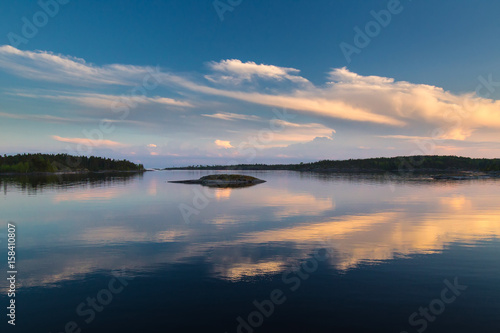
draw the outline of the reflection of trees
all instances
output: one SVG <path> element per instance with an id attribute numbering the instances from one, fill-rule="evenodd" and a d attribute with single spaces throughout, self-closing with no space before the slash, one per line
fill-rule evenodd
<path id="1" fill-rule="evenodd" d="M 10 188 L 14 188 L 30 194 L 34 194 L 45 189 L 54 188 L 61 189 L 63 188 L 84 186 L 97 187 L 105 186 L 112 183 L 117 184 L 126 184 L 136 179 L 140 179 L 144 176 L 142 172 L 116 172 L 114 173 L 97 173 L 75 174 L 58 174 L 36 175 L 18 175 L 0 176 L 0 185 L 3 189 L 4 195 L 6 195 Z"/>

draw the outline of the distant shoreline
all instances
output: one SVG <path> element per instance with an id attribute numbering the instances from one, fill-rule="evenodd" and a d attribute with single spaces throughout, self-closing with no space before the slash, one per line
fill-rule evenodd
<path id="1" fill-rule="evenodd" d="M 489 174 L 493 174 L 500 173 L 497 171 L 482 171 L 463 169 L 456 169 L 452 170 L 442 169 L 419 169 L 399 170 L 363 169 L 306 169 L 284 168 L 263 168 L 259 167 L 255 168 L 241 168 L 234 166 L 229 167 L 218 168 L 204 167 L 197 168 L 185 167 L 175 167 L 160 169 L 156 169 L 153 171 L 173 171 L 177 170 L 182 171 L 252 171 L 288 171 L 307 172 L 330 173 L 363 174 L 392 173 L 396 174 L 397 173 L 406 174 L 410 173 L 425 174 L 431 174 L 440 173 L 447 174 L 460 173 Z"/>
<path id="2" fill-rule="evenodd" d="M 180 167 L 169 167 L 162 170 L 228 170 L 251 171 L 266 170 L 301 171 L 328 173 L 377 173 L 406 174 L 410 173 L 427 174 L 459 174 L 470 173 L 494 175 L 500 172 L 500 159 L 473 158 L 452 156 L 422 155 L 417 156 L 405 156 L 386 158 L 353 159 L 347 160 L 324 160 L 316 162 L 293 164 L 250 164 L 201 166 L 203 165 Z"/>

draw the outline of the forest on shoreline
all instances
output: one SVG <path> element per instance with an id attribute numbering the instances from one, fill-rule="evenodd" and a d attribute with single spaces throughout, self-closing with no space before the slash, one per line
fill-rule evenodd
<path id="1" fill-rule="evenodd" d="M 144 171 L 144 166 L 141 164 L 136 164 L 126 160 L 120 160 L 91 156 L 76 156 L 65 154 L 42 154 L 38 153 L 35 154 L 0 155 L 0 173 L 44 173 L 67 172 L 90 172 L 113 171 Z"/>
<path id="2" fill-rule="evenodd" d="M 323 160 L 309 163 L 287 164 L 250 164 L 228 165 L 196 165 L 181 167 L 166 168 L 163 170 L 283 170 L 329 172 L 457 172 L 462 171 L 485 172 L 500 172 L 500 159 L 473 158 L 453 156 L 420 155 L 418 156 L 406 156 L 387 158 L 352 159 L 346 160 Z M 127 160 L 118 160 L 107 158 L 91 156 L 76 156 L 65 154 L 36 154 L 0 155 L 0 173 L 45 173 L 68 172 L 92 172 L 115 171 L 144 171 L 144 165 L 136 164 Z"/>
<path id="3" fill-rule="evenodd" d="M 473 158 L 453 156 L 420 155 L 418 156 L 406 156 L 387 158 L 352 159 L 346 160 L 323 160 L 309 163 L 289 164 L 250 164 L 228 165 L 196 165 L 184 167 L 179 167 L 167 168 L 164 170 L 282 170 L 305 171 L 330 172 L 411 172 L 415 171 L 420 172 L 452 172 L 465 171 L 488 172 L 496 172 L 500 171 L 500 159 Z"/>

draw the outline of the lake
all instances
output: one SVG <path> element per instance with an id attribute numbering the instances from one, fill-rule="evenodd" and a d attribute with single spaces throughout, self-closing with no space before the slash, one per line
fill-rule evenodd
<path id="1" fill-rule="evenodd" d="M 17 265 L 16 328 L 7 325 L 8 287 L 2 283 L 0 299 L 4 313 L 2 325 L 16 332 L 391 332 L 498 332 L 500 328 L 500 180 L 435 181 L 423 177 L 389 178 L 382 175 L 336 175 L 279 171 L 239 172 L 266 180 L 264 184 L 243 188 L 209 188 L 198 185 L 174 184 L 166 180 L 195 179 L 214 172 L 194 171 L 159 171 L 136 174 L 0 178 L 0 243 L 4 269 L 7 262 L 7 223 L 16 224 L 16 261 Z"/>

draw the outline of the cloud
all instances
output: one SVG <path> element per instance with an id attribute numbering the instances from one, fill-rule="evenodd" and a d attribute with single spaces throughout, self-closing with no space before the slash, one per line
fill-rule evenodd
<path id="1" fill-rule="evenodd" d="M 219 140 L 215 140 L 215 143 L 218 147 L 227 149 L 230 148 L 235 148 L 231 145 L 230 141 Z"/>
<path id="2" fill-rule="evenodd" d="M 158 146 L 155 144 L 148 144 L 147 147 L 151 148 L 155 148 Z"/>
<path id="3" fill-rule="evenodd" d="M 199 164 L 202 160 L 204 164 L 227 164 L 232 161 L 240 163 L 252 162 L 253 157 L 263 163 L 263 159 L 276 161 L 276 157 L 280 154 L 280 150 L 294 144 L 311 142 L 319 135 L 328 141 L 328 145 L 322 145 L 328 157 L 332 157 L 332 152 L 336 149 L 335 144 L 331 138 L 335 130 L 322 124 L 316 123 L 308 123 L 302 124 L 289 121 L 284 121 L 276 119 L 272 120 L 272 125 L 263 121 L 252 123 L 253 127 L 248 127 L 245 121 L 229 123 L 231 131 L 226 131 L 222 140 L 216 136 L 221 134 L 221 129 L 216 128 L 209 132 L 202 132 L 205 128 L 214 129 L 210 122 L 219 122 L 219 120 L 201 116 L 189 117 L 189 125 L 198 129 L 198 136 L 194 137 L 190 135 L 185 138 L 181 137 L 181 133 L 169 133 L 168 139 L 154 148 L 155 152 L 164 159 L 162 163 L 172 163 L 176 165 L 182 165 Z M 151 148 L 146 145 L 134 147 L 123 151 L 127 154 L 132 150 L 139 156 L 150 155 Z M 290 157 L 305 156 L 299 150 L 304 149 L 309 151 L 308 157 L 319 150 L 315 148 L 299 146 L 294 152 L 290 151 Z M 316 142 L 322 140 L 317 138 Z"/>
<path id="4" fill-rule="evenodd" d="M 78 118 L 67 118 L 50 115 L 46 115 L 24 114 L 14 114 L 10 113 L 0 112 L 0 117 L 15 119 L 39 121 L 54 123 L 60 123 L 83 122 L 89 122 L 94 121 L 89 118 L 88 119 Z"/>
<path id="5" fill-rule="evenodd" d="M 52 138 L 57 141 L 62 142 L 77 144 L 89 146 L 102 147 L 118 148 L 119 147 L 125 147 L 128 145 L 114 141 L 108 140 L 97 140 L 85 138 L 66 138 L 54 135 L 53 134 Z"/>
<path id="6" fill-rule="evenodd" d="M 330 72 L 329 76 L 332 81 L 328 90 L 332 96 L 351 101 L 364 108 L 370 108 L 372 113 L 383 114 L 405 122 L 405 128 L 417 129 L 425 128 L 428 133 L 433 130 L 442 132 L 440 136 L 443 139 L 465 140 L 471 136 L 475 130 L 482 128 L 500 128 L 500 101 L 491 100 L 479 97 L 474 93 L 454 94 L 436 86 L 421 84 L 415 84 L 403 81 L 398 82 L 391 78 L 372 76 L 362 76 L 351 72 L 345 68 L 339 68 Z"/>
<path id="7" fill-rule="evenodd" d="M 221 113 L 209 114 L 202 114 L 202 116 L 207 117 L 215 118 L 218 119 L 232 121 L 239 120 L 243 120 L 256 121 L 261 120 L 261 117 L 260 117 L 253 115 L 247 115 L 239 114 L 224 112 L 219 112 Z"/>
<path id="8" fill-rule="evenodd" d="M 244 81 L 250 81 L 254 78 L 282 81 L 283 80 L 289 80 L 298 83 L 307 83 L 310 81 L 296 74 L 300 73 L 299 69 L 280 67 L 272 65 L 258 64 L 254 62 L 243 62 L 237 59 L 230 59 L 226 60 L 222 60 L 219 62 L 210 62 L 207 66 L 217 74 L 204 76 L 209 80 L 216 83 L 221 83 L 225 81 L 232 83 L 240 83 Z"/>
<path id="9" fill-rule="evenodd" d="M 156 96 L 154 97 L 148 97 L 144 95 L 138 95 L 134 96 L 125 94 L 121 95 L 114 95 L 95 93 L 74 93 L 44 94 L 22 93 L 9 93 L 12 95 L 22 97 L 38 99 L 38 98 L 69 102 L 87 106 L 89 107 L 107 109 L 117 109 L 121 107 L 134 107 L 138 104 L 158 104 L 179 107 L 193 107 L 193 105 L 186 101 L 181 101 L 170 98 Z"/>
<path id="10" fill-rule="evenodd" d="M 173 82 L 187 89 L 209 95 L 220 96 L 261 105 L 285 108 L 324 117 L 379 124 L 394 127 L 418 129 L 427 131 L 438 128 L 443 130 L 442 138 L 463 140 L 471 136 L 475 130 L 483 128 L 500 128 L 500 101 L 478 97 L 475 93 L 454 94 L 436 86 L 417 84 L 376 76 L 362 76 L 343 68 L 333 69 L 329 74 L 330 81 L 323 87 L 311 86 L 304 89 L 298 89 L 273 94 L 219 89 L 195 83 L 179 77 L 169 77 Z"/>
<path id="11" fill-rule="evenodd" d="M 261 152 L 261 155 L 269 158 L 280 155 L 284 159 L 288 159 L 292 161 L 297 161 L 297 159 L 302 159 L 307 161 L 311 161 L 321 159 L 334 159 L 337 153 L 338 146 L 336 146 L 336 142 L 330 137 L 315 137 L 309 141 L 290 144 L 284 147 L 273 147 L 266 149 Z"/>
<path id="12" fill-rule="evenodd" d="M 321 137 L 332 138 L 336 131 L 330 127 L 317 123 L 294 123 L 287 121 L 275 119 L 275 126 L 283 129 L 272 134 L 272 143 L 268 145 L 268 147 L 277 146 L 285 146 L 294 143 L 301 143 L 308 142 L 315 139 L 317 137 Z"/>
<path id="13" fill-rule="evenodd" d="M 150 98 L 146 98 L 147 101 L 160 104 L 175 106 L 186 107 L 192 107 L 194 106 L 190 103 L 185 101 L 180 101 L 170 98 L 160 97 L 156 97 Z"/>
<path id="14" fill-rule="evenodd" d="M 258 148 L 283 147 L 293 143 L 308 142 L 319 136 L 324 137 L 333 137 L 335 130 L 328 126 L 318 123 L 295 121 L 297 115 L 288 114 L 288 119 L 294 119 L 294 122 L 277 118 L 269 119 L 261 118 L 257 121 L 249 122 L 247 116 L 240 117 L 234 114 L 223 114 L 211 115 L 202 114 L 202 116 L 210 118 L 202 122 L 197 118 L 191 118 L 191 124 L 196 127 L 204 125 L 205 129 L 211 128 L 215 129 L 209 133 L 207 132 L 203 135 L 213 135 L 217 137 L 222 129 L 225 131 L 225 139 L 231 141 L 232 146 L 237 147 L 244 147 L 249 146 Z M 228 121 L 221 124 L 219 119 Z M 243 121 L 235 121 L 241 119 Z"/>
<path id="15" fill-rule="evenodd" d="M 70 83 L 76 85 L 106 84 L 117 85 L 134 85 L 138 82 L 142 83 L 146 77 L 155 71 L 148 67 L 114 64 L 102 66 L 98 66 L 85 62 L 85 60 L 79 58 L 57 54 L 45 51 L 23 51 L 15 48 L 9 45 L 4 45 L 0 47 L 0 68 L 15 75 L 31 79 L 42 81 L 49 81 L 63 83 Z"/>
<path id="16" fill-rule="evenodd" d="M 142 83 L 146 76 L 152 77 L 162 88 L 170 87 L 182 96 L 190 95 L 200 99 L 199 103 L 178 100 L 157 92 L 154 96 L 120 101 L 153 105 L 164 105 L 193 109 L 203 112 L 203 116 L 227 121 L 248 120 L 259 120 L 259 116 L 226 112 L 209 113 L 199 107 L 218 106 L 235 107 L 235 101 L 268 107 L 285 108 L 308 117 L 315 117 L 323 122 L 327 119 L 340 120 L 349 124 L 348 129 L 358 124 L 374 133 L 379 130 L 379 135 L 401 135 L 419 137 L 429 137 L 433 131 L 441 132 L 439 138 L 445 140 L 468 140 L 500 129 L 500 101 L 480 97 L 474 92 L 456 94 L 436 86 L 412 83 L 381 76 L 365 76 L 349 71 L 346 67 L 333 69 L 328 74 L 328 82 L 322 85 L 315 85 L 299 75 L 298 69 L 232 59 L 209 63 L 210 73 L 206 76 L 211 82 L 204 81 L 201 74 L 179 75 L 148 67 L 116 64 L 98 66 L 74 57 L 55 54 L 44 51 L 23 51 L 6 45 L 0 47 L 0 69 L 29 79 L 92 87 L 93 92 L 81 92 L 46 94 L 42 97 L 58 101 L 68 101 L 91 107 L 106 108 L 123 96 L 103 93 L 102 89 L 119 85 L 130 86 Z M 149 112 L 136 117 L 167 121 Z M 225 77 L 231 82 L 245 82 L 245 87 L 235 85 L 227 88 Z M 328 136 L 322 133 L 315 136 Z M 353 148 L 362 145 L 358 142 Z"/>
<path id="17" fill-rule="evenodd" d="M 0 112 L 0 118 L 6 118 L 24 120 L 35 122 L 38 124 L 42 123 L 69 124 L 79 125 L 86 124 L 90 124 L 95 127 L 96 119 L 91 117 L 63 117 L 51 115 L 42 114 L 38 115 L 34 114 L 17 114 L 2 112 Z M 112 119 L 102 118 L 97 121 L 101 121 L 106 124 L 119 124 L 132 126 L 145 128 L 146 127 L 150 128 L 154 125 L 147 122 L 132 120 Z"/>
<path id="18" fill-rule="evenodd" d="M 422 136 L 418 136 L 398 135 L 379 135 L 381 136 L 377 136 L 377 137 L 385 139 L 391 139 L 406 140 L 413 141 L 418 140 L 416 141 L 429 140 L 434 140 L 435 138 Z"/>
<path id="19" fill-rule="evenodd" d="M 368 122 L 388 125 L 393 126 L 404 126 L 405 122 L 385 115 L 372 112 L 369 108 L 364 108 L 358 107 L 354 101 L 345 101 L 339 98 L 328 97 L 323 88 L 317 88 L 305 90 L 297 90 L 292 93 L 271 94 L 267 94 L 255 92 L 235 91 L 214 88 L 192 82 L 183 78 L 176 76 L 168 76 L 171 82 L 189 90 L 209 95 L 225 97 L 256 104 L 272 107 L 282 108 L 294 110 L 315 115 L 348 120 L 359 122 Z"/>

